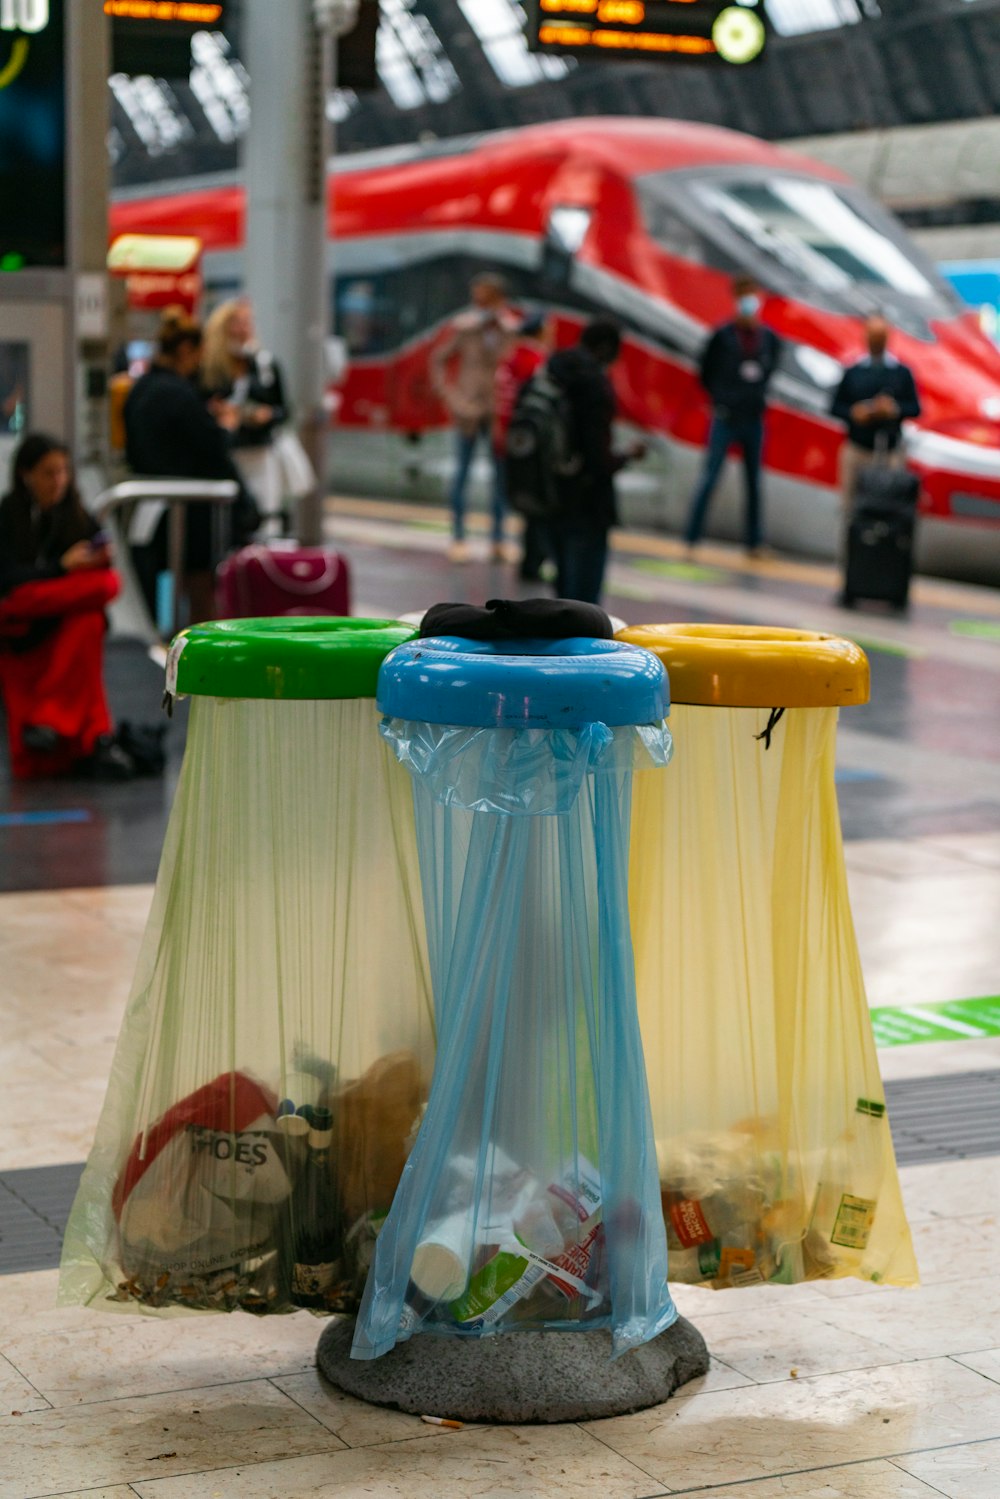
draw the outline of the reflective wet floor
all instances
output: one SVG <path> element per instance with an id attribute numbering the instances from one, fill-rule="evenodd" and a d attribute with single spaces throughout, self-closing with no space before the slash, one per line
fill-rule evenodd
<path id="1" fill-rule="evenodd" d="M 608 608 L 628 622 L 688 619 L 790 624 L 850 634 L 870 652 L 872 704 L 841 715 L 837 775 L 852 899 L 923 1283 L 919 1291 L 883 1290 L 855 1281 L 719 1293 L 681 1287 L 677 1300 L 707 1336 L 713 1371 L 661 1409 L 581 1427 L 441 1430 L 399 1413 L 369 1408 L 324 1386 L 312 1366 L 319 1325 L 306 1315 L 261 1321 L 238 1317 L 161 1321 L 55 1308 L 55 1271 L 23 1266 L 51 1262 L 72 1180 L 90 1145 L 145 918 L 184 739 L 184 710 L 171 721 L 167 778 L 121 786 L 0 784 L 0 1057 L 6 1121 L 0 1143 L 0 1403 L 0 1498 L 303 1499 L 307 1496 L 566 1496 L 630 1499 L 695 1492 L 738 1499 L 1000 1499 L 1000 1297 L 992 1267 L 1000 1200 L 1000 857 L 1000 593 L 918 579 L 909 618 L 836 608 L 833 570 L 779 557 L 751 563 L 729 548 L 707 544 L 692 561 L 668 537 L 622 534 L 609 572 Z M 468 565 L 449 565 L 442 512 L 339 500 L 328 510 L 329 537 L 351 557 L 356 613 L 398 614 L 439 600 L 528 595 L 512 565 L 489 562 L 485 537 L 474 531 Z M 112 642 L 107 656 L 111 696 L 118 716 L 157 721 L 163 674 L 136 643 Z"/>

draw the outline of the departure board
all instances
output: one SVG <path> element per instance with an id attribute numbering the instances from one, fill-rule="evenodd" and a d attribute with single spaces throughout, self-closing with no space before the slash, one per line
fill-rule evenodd
<path id="1" fill-rule="evenodd" d="M 745 66 L 764 54 L 768 33 L 759 0 L 646 0 L 532 0 L 529 41 L 532 50 L 612 60 L 683 61 Z"/>
<path id="2" fill-rule="evenodd" d="M 153 0 L 103 0 L 103 10 L 112 19 L 112 70 L 133 75 L 148 74 L 166 79 L 187 77 L 190 71 L 192 35 L 200 29 L 223 31 L 226 18 L 224 0 Z"/>

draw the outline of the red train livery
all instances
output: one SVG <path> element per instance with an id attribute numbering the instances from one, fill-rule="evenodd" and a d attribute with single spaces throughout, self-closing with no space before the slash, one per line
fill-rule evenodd
<path id="1" fill-rule="evenodd" d="M 650 523 L 679 527 L 705 439 L 709 410 L 694 373 L 708 328 L 731 314 L 730 279 L 738 270 L 754 274 L 766 290 L 765 319 L 783 339 L 782 363 L 773 383 L 765 454 L 768 533 L 779 544 L 822 555 L 833 552 L 838 528 L 837 473 L 842 430 L 827 413 L 842 364 L 860 355 L 862 318 L 879 309 L 894 325 L 893 350 L 915 370 L 924 412 L 906 433 L 910 461 L 923 480 L 922 566 L 1000 582 L 1000 352 L 897 221 L 840 173 L 791 152 L 727 130 L 674 121 L 588 118 L 341 159 L 329 186 L 335 325 L 350 355 L 339 392 L 333 478 L 379 491 L 427 494 L 446 471 L 445 414 L 431 391 L 427 356 L 450 318 L 465 301 L 468 279 L 484 267 L 505 272 L 513 299 L 554 309 L 564 342 L 588 315 L 612 314 L 628 333 L 616 376 L 622 419 L 651 438 L 651 457 L 626 483 L 626 514 Z M 179 184 L 162 197 L 121 197 L 113 207 L 112 232 L 191 233 L 202 238 L 205 287 L 212 297 L 236 291 L 242 282 L 243 188 L 215 179 L 211 185 Z M 738 481 L 729 472 L 714 521 L 719 531 L 736 533 Z"/>

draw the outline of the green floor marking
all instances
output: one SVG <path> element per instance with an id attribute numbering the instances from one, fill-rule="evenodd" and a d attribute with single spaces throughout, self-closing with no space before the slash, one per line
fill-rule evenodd
<path id="1" fill-rule="evenodd" d="M 921 648 L 890 640 L 868 638 L 854 633 L 845 632 L 853 642 L 866 651 L 913 659 L 919 659 L 925 656 L 926 652 Z"/>
<path id="2" fill-rule="evenodd" d="M 1000 622 L 990 621 L 960 619 L 949 622 L 949 629 L 950 633 L 961 636 L 992 640 L 1000 640 Z"/>
<path id="3" fill-rule="evenodd" d="M 656 598 L 656 591 L 647 586 L 636 583 L 616 580 L 609 588 L 609 593 L 615 597 L 631 599 L 635 601 L 648 604 L 654 602 Z"/>
<path id="4" fill-rule="evenodd" d="M 647 558 L 632 558 L 629 563 L 638 570 L 661 577 L 683 581 L 718 583 L 726 581 L 730 575 L 718 569 L 695 563 Z"/>
<path id="5" fill-rule="evenodd" d="M 884 1047 L 930 1042 L 979 1039 L 1000 1036 L 1000 995 L 924 1005 L 875 1008 L 870 1012 L 877 1046 Z"/>

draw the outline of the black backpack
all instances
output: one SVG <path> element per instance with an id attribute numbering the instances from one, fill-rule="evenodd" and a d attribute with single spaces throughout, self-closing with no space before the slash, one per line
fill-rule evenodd
<path id="1" fill-rule="evenodd" d="M 578 474 L 583 462 L 573 443 L 571 407 L 565 388 L 551 377 L 546 368 L 542 368 L 525 383 L 518 395 L 507 436 L 505 464 L 508 502 L 513 509 L 529 520 L 544 521 L 553 519 L 563 508 L 563 493 L 560 481 Z"/>

